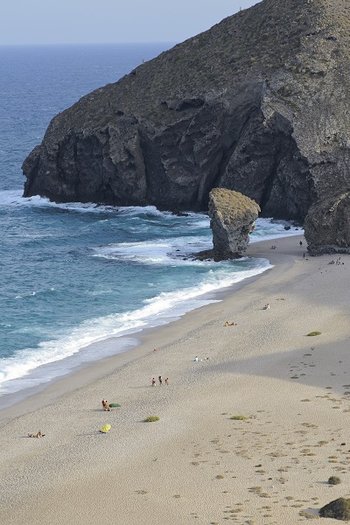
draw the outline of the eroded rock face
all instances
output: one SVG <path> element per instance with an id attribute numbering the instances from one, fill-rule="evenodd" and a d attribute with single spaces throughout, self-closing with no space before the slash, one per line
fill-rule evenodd
<path id="1" fill-rule="evenodd" d="M 350 190 L 334 197 L 333 196 L 320 202 L 316 202 L 310 209 L 305 222 L 305 236 L 308 243 L 309 252 L 313 255 L 318 255 L 324 253 L 350 253 Z"/>
<path id="2" fill-rule="evenodd" d="M 249 234 L 254 228 L 254 224 L 260 211 L 260 207 L 256 202 L 240 193 L 225 189 L 215 188 L 210 192 L 209 199 L 209 215 L 211 219 L 211 227 L 213 234 L 213 257 L 217 260 L 239 257 L 246 251 L 249 241 Z"/>
<path id="3" fill-rule="evenodd" d="M 350 2 L 341 0 L 265 0 L 251 8 L 226 19 L 208 31 L 188 40 L 149 62 L 141 65 L 118 82 L 94 91 L 52 120 L 41 145 L 32 152 L 22 166 L 26 176 L 25 195 L 40 194 L 56 201 L 89 201 L 119 205 L 138 205 L 153 204 L 162 209 L 177 210 L 207 210 L 209 191 L 214 187 L 222 187 L 241 192 L 258 202 L 264 216 L 304 221 L 311 205 L 331 199 L 350 189 Z M 313 236 L 322 237 L 314 220 L 314 227 L 308 238 L 311 245 Z M 338 250 L 338 241 L 334 237 L 327 244 Z"/>

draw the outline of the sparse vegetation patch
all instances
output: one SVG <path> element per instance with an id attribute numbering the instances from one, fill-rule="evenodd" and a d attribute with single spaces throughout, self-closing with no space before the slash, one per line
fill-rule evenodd
<path id="1" fill-rule="evenodd" d="M 159 416 L 147 416 L 149 417 L 145 418 L 144 422 L 150 423 L 148 422 L 155 422 L 160 420 Z"/>
<path id="2" fill-rule="evenodd" d="M 332 485 L 336 485 L 341 483 L 341 481 L 339 477 L 335 476 L 330 476 L 328 480 L 328 484 Z"/>

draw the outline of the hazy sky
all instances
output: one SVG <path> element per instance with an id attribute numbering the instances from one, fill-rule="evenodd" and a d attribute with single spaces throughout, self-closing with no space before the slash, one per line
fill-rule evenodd
<path id="1" fill-rule="evenodd" d="M 83 43 L 142 42 L 179 42 L 204 30 L 237 11 L 255 4 L 259 0 L 9 0 L 0 0 L 0 45 L 17 44 Z"/>

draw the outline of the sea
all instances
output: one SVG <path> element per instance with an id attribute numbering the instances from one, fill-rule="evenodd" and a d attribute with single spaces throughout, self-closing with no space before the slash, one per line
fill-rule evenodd
<path id="1" fill-rule="evenodd" d="M 171 322 L 189 311 L 218 300 L 217 292 L 271 268 L 269 260 L 248 258 L 218 263 L 196 260 L 191 254 L 211 247 L 212 239 L 208 216 L 203 213 L 189 213 L 179 216 L 152 207 L 116 207 L 77 203 L 57 204 L 39 196 L 22 198 L 24 179 L 20 165 L 34 146 L 40 143 L 51 118 L 94 89 L 117 80 L 137 66 L 169 48 L 171 44 L 155 43 L 150 44 L 0 47 L 0 307 L 0 401 L 32 390 L 69 373 L 76 368 L 114 354 L 127 351 L 137 344 L 137 338 L 143 330 Z M 273 239 L 282 236 L 300 234 L 300 229 L 267 219 L 259 219 L 252 240 Z"/>

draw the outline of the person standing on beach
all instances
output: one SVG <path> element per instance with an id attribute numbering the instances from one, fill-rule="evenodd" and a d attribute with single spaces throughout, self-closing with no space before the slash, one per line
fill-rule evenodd
<path id="1" fill-rule="evenodd" d="M 161 375 L 158 377 L 159 383 L 160 387 L 161 386 L 163 382 L 162 380 L 162 376 Z"/>
<path id="2" fill-rule="evenodd" d="M 155 379 L 153 376 L 151 383 L 152 387 L 154 387 L 156 383 Z"/>
<path id="3" fill-rule="evenodd" d="M 110 411 L 110 407 L 108 401 L 105 399 L 103 399 L 102 402 L 102 406 L 104 411 Z"/>
<path id="4" fill-rule="evenodd" d="M 165 384 L 168 385 L 169 383 L 169 378 L 167 378 L 169 377 L 165 378 Z"/>

